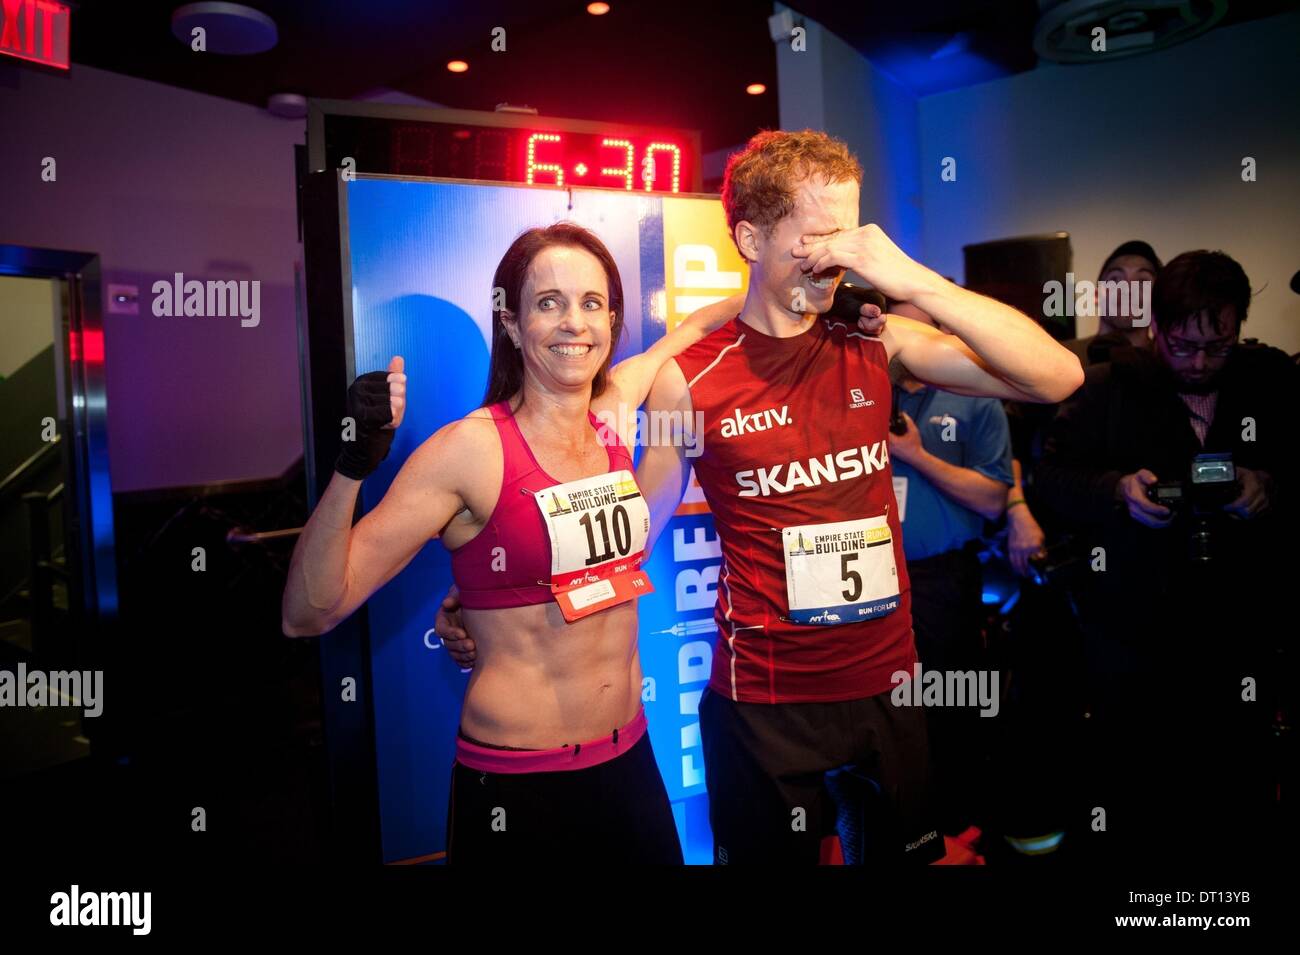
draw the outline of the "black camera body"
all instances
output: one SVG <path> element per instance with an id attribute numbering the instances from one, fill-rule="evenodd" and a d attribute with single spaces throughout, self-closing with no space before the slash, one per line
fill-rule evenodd
<path id="1" fill-rule="evenodd" d="M 1167 507 L 1173 512 L 1175 520 L 1190 521 L 1189 556 L 1193 562 L 1208 563 L 1213 555 L 1212 518 L 1222 513 L 1223 507 L 1239 496 L 1240 490 L 1231 453 L 1202 453 L 1194 458 L 1187 478 L 1183 480 L 1157 483 L 1147 489 L 1148 499 Z"/>
<path id="2" fill-rule="evenodd" d="M 1194 515 L 1216 513 L 1239 495 L 1239 486 L 1231 453 L 1204 453 L 1196 456 L 1191 463 L 1188 477 L 1182 480 L 1158 482 L 1147 489 L 1147 496 L 1151 501 L 1168 507 L 1176 513 L 1186 513 Z"/>

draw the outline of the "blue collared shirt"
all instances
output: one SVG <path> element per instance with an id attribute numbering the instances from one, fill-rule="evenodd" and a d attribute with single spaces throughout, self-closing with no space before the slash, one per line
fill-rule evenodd
<path id="1" fill-rule="evenodd" d="M 918 427 L 925 450 L 950 464 L 971 469 L 1010 487 L 1014 482 L 1010 434 L 1006 415 L 1000 399 L 962 396 L 925 385 L 913 394 L 896 385 L 894 389 L 898 410 L 907 413 Z M 909 561 L 922 559 L 953 550 L 983 534 L 984 517 L 947 496 L 912 466 L 891 456 L 902 523 L 905 556 Z"/>

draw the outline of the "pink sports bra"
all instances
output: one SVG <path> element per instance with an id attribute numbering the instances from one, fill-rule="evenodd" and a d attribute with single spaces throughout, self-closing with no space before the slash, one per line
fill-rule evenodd
<path id="1" fill-rule="evenodd" d="M 536 460 L 505 401 L 488 407 L 497 427 L 503 451 L 503 473 L 500 494 L 484 528 L 467 543 L 451 551 L 452 573 L 464 607 L 472 609 L 493 609 L 540 604 L 552 600 L 551 580 L 551 548 L 546 525 L 533 496 L 535 492 L 563 483 L 548 475 Z M 621 470 L 634 471 L 629 449 L 589 411 L 589 420 L 599 435 L 609 435 L 605 440 L 610 472 Z"/>

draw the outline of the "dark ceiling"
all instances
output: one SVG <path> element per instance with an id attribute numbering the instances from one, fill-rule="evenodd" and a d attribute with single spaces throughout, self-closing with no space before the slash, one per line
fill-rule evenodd
<path id="1" fill-rule="evenodd" d="M 544 115 L 700 129 L 705 151 L 742 142 L 758 128 L 778 126 L 775 51 L 766 31 L 771 0 L 710 0 L 706 3 L 611 0 L 609 14 L 594 17 L 586 12 L 586 0 L 515 0 L 449 3 L 444 0 L 316 0 L 249 0 L 249 4 L 270 16 L 278 26 L 279 44 L 267 53 L 236 57 L 194 53 L 170 34 L 170 14 L 181 3 L 164 0 L 83 0 L 73 15 L 72 59 L 80 63 L 263 106 L 272 92 L 345 99 L 386 87 L 451 107 L 490 110 L 502 102 L 535 107 Z M 506 52 L 491 51 L 492 29 L 505 28 Z M 446 62 L 457 57 L 470 63 L 466 74 L 448 73 Z M 769 87 L 765 96 L 747 95 L 745 85 L 758 82 Z"/>
<path id="2" fill-rule="evenodd" d="M 742 142 L 758 128 L 778 126 L 775 53 L 767 26 L 772 0 L 611 0 L 608 15 L 588 15 L 585 0 L 460 0 L 248 0 L 278 23 L 279 44 L 267 53 L 238 57 L 194 53 L 170 34 L 170 16 L 178 0 L 79 0 L 73 17 L 72 59 L 80 63 L 263 106 L 278 91 L 345 100 L 384 87 L 453 107 L 490 110 L 502 102 L 536 107 L 544 115 L 699 129 L 706 152 Z M 919 96 L 1029 70 L 1037 64 L 1031 40 L 1039 9 L 1036 0 L 910 0 L 901 3 L 852 0 L 792 0 L 796 10 L 824 24 Z M 1294 6 L 1283 0 L 1256 0 L 1233 3 L 1224 25 Z M 506 52 L 490 50 L 494 27 L 506 29 Z M 469 72 L 452 75 L 444 66 L 455 57 L 469 62 Z M 765 83 L 764 95 L 746 95 L 747 83 Z"/>

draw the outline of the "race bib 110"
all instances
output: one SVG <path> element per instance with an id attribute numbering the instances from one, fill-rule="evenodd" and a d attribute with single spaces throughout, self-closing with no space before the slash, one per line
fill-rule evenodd
<path id="1" fill-rule="evenodd" d="M 570 622 L 654 591 L 647 575 L 640 569 L 649 532 L 649 509 L 631 473 L 625 469 L 557 485 L 533 494 L 547 527 L 551 550 L 552 591 L 566 619 Z"/>

